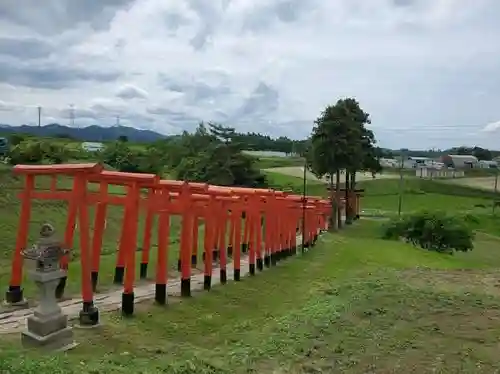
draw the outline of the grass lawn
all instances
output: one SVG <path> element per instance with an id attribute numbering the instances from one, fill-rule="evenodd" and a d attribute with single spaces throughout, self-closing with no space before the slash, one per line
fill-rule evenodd
<path id="1" fill-rule="evenodd" d="M 263 171 L 266 176 L 270 187 L 286 191 L 291 191 L 296 194 L 302 195 L 303 191 L 303 179 L 296 177 L 283 174 L 275 172 L 267 171 Z M 317 180 L 309 177 L 306 181 L 306 191 L 307 195 L 312 196 L 319 196 L 324 197 L 328 196 L 328 192 L 326 188 L 326 184 Z"/>
<path id="2" fill-rule="evenodd" d="M 440 181 L 425 180 L 414 178 L 408 178 L 403 181 L 402 196 L 402 212 L 412 212 L 420 210 L 443 210 L 449 212 L 472 212 L 481 214 L 490 213 L 494 197 L 490 192 L 459 185 L 453 185 Z M 372 210 L 390 213 L 397 212 L 399 203 L 400 187 L 399 180 L 383 179 L 371 181 L 363 181 L 359 182 L 359 187 L 366 189 L 362 201 L 362 209 L 368 211 Z"/>
<path id="3" fill-rule="evenodd" d="M 480 206 L 485 205 L 484 201 L 481 199 L 457 196 L 430 193 L 428 194 L 404 194 L 402 197 L 402 211 L 407 213 L 422 210 L 466 211 L 477 209 L 476 205 Z M 394 213 L 398 211 L 399 195 L 372 195 L 366 194 L 362 199 L 362 210 L 374 210 L 384 212 Z"/>
<path id="4" fill-rule="evenodd" d="M 231 282 L 188 300 L 173 302 L 166 310 L 146 303 L 140 305 L 136 318 L 124 320 L 117 314 L 105 314 L 103 325 L 96 330 L 74 330 L 80 345 L 70 353 L 48 356 L 20 351 L 18 344 L 19 336 L 3 336 L 0 345 L 0 371 L 16 373 L 162 373 L 479 373 L 493 373 L 500 369 L 498 359 L 498 337 L 500 333 L 500 280 L 497 270 L 500 265 L 499 246 L 489 238 L 478 237 L 477 247 L 470 253 L 452 256 L 426 252 L 403 243 L 377 239 L 380 222 L 362 221 L 338 234 L 325 234 L 314 250 L 304 256 L 281 263 L 279 267 L 238 283 Z"/>
<path id="5" fill-rule="evenodd" d="M 411 212 L 421 210 L 444 210 L 450 212 L 465 212 L 474 211 L 482 214 L 490 212 L 492 203 L 495 196 L 490 192 L 476 189 L 465 186 L 448 184 L 441 181 L 425 180 L 408 177 L 404 178 L 402 192 L 402 212 Z M 400 183 L 398 179 L 383 178 L 372 180 L 364 180 L 357 182 L 357 187 L 365 190 L 360 207 L 367 212 L 376 211 L 385 214 L 397 213 L 399 201 Z M 279 189 L 290 190 L 300 195 L 303 190 L 303 179 L 271 171 L 265 171 L 271 186 Z M 307 194 L 326 197 L 328 193 L 325 184 L 311 178 L 307 182 Z"/>
<path id="6" fill-rule="evenodd" d="M 257 159 L 256 162 L 256 167 L 260 169 L 266 169 L 280 167 L 287 167 L 298 166 L 300 167 L 304 165 L 304 159 L 300 157 L 277 157 L 267 156 L 269 157 L 261 156 L 253 156 Z"/>
<path id="7" fill-rule="evenodd" d="M 495 185 L 496 176 L 485 176 L 481 177 L 475 177 L 461 178 L 446 180 L 447 183 L 460 185 L 478 189 L 494 191 Z M 497 190 L 498 188 L 498 180 L 497 182 Z"/>

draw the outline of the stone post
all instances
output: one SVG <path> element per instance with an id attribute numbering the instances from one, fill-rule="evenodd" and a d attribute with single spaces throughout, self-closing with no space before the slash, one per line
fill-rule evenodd
<path id="1" fill-rule="evenodd" d="M 66 315 L 62 314 L 62 310 L 59 306 L 56 298 L 55 291 L 60 279 L 65 276 L 65 272 L 59 268 L 59 259 L 68 252 L 62 248 L 61 243 L 53 237 L 55 232 L 51 224 L 44 224 L 41 229 L 40 234 L 40 238 L 36 244 L 31 248 L 23 252 L 23 258 L 37 262 L 35 268 L 28 271 L 29 277 L 36 283 L 39 293 L 39 303 L 32 316 L 28 317 L 27 322 L 27 330 L 23 331 L 21 337 L 23 346 L 28 347 L 35 347 L 50 350 L 68 350 L 76 345 L 73 339 L 73 331 L 68 325 L 68 320 Z"/>

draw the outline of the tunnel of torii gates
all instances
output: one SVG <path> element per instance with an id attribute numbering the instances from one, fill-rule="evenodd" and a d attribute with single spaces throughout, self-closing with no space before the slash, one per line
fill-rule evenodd
<path id="1" fill-rule="evenodd" d="M 123 219 L 117 252 L 114 284 L 123 285 L 121 310 L 124 315 L 132 315 L 134 311 L 134 284 L 136 280 L 136 259 L 139 217 L 142 210 L 145 215 L 141 260 L 139 266 L 139 277 L 144 280 L 147 275 L 154 219 L 158 215 L 157 258 L 155 281 L 155 301 L 160 304 L 166 304 L 167 293 L 170 222 L 172 216 L 181 216 L 178 268 L 181 274 L 181 296 L 191 296 L 191 283 L 192 267 L 198 263 L 198 225 L 204 220 L 203 262 L 204 266 L 204 289 L 209 290 L 211 286 L 214 262 L 218 262 L 220 283 L 227 283 L 227 264 L 232 256 L 234 281 L 240 281 L 242 255 L 247 256 L 249 266 L 248 273 L 252 275 L 266 267 L 274 266 L 279 261 L 296 253 L 296 239 L 299 231 L 304 240 L 303 248 L 314 246 L 319 230 L 326 228 L 331 209 L 329 201 L 317 197 L 303 196 L 270 189 L 228 187 L 161 179 L 156 175 L 107 171 L 99 164 L 63 164 L 59 165 L 16 165 L 13 169 L 14 174 L 24 177 L 24 188 L 20 194 L 21 208 L 15 249 L 13 255 L 10 283 L 6 295 L 6 302 L 13 306 L 24 303 L 22 284 L 23 274 L 23 261 L 22 252 L 27 246 L 32 200 L 67 201 L 67 218 L 62 245 L 68 249 L 73 247 L 75 227 L 79 229 L 82 307 L 80 314 L 80 325 L 96 325 L 100 319 L 93 297 L 97 286 L 103 236 L 106 225 L 107 206 L 123 206 Z M 47 176 L 51 178 L 50 189 L 36 189 L 36 176 Z M 72 180 L 72 189 L 57 188 L 59 176 Z M 55 293 L 58 298 L 62 298 L 67 279 L 63 277 Z M 353 212 L 359 213 L 359 192 L 351 197 Z M 108 192 L 109 186 L 123 186 L 126 192 L 120 195 Z M 68 269 L 70 252 L 60 262 L 61 269 Z M 95 206 L 92 236 L 89 209 Z M 89 184 L 99 184 L 99 189 L 88 190 Z M 343 200 L 337 195 L 339 206 L 344 207 Z"/>

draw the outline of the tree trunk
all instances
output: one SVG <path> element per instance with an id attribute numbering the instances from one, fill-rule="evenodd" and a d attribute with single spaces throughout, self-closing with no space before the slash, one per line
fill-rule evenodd
<path id="1" fill-rule="evenodd" d="M 345 179 L 345 184 L 344 189 L 345 195 L 344 193 L 345 199 L 345 223 L 347 224 L 351 224 L 352 222 L 352 216 L 350 206 L 350 186 L 349 188 L 350 182 L 350 177 L 351 173 L 346 170 Z"/>
<path id="2" fill-rule="evenodd" d="M 351 174 L 351 179 L 350 183 L 351 195 L 352 196 L 355 198 L 356 183 L 356 171 L 352 173 Z M 358 218 L 357 216 L 357 212 L 353 211 L 351 213 L 351 219 L 353 220 Z"/>
<path id="3" fill-rule="evenodd" d="M 330 194 L 331 210 L 331 215 L 329 218 L 329 231 L 336 231 L 337 229 L 337 222 L 338 206 L 335 198 L 335 194 L 333 180 L 333 174 L 331 174 L 330 176 L 329 174 Z"/>
<path id="4" fill-rule="evenodd" d="M 336 179 L 335 194 L 335 198 L 337 205 L 337 229 L 341 229 L 342 227 L 342 216 L 340 206 L 340 172 L 339 168 L 336 172 Z"/>

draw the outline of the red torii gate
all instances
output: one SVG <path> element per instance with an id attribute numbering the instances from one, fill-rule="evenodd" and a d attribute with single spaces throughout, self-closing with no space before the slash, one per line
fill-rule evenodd
<path id="1" fill-rule="evenodd" d="M 91 262 L 90 249 L 89 222 L 87 200 L 87 185 L 89 176 L 100 172 L 104 169 L 98 164 L 71 164 L 67 165 L 16 165 L 13 169 L 14 174 L 25 176 L 24 190 L 19 195 L 21 202 L 21 211 L 15 249 L 12 262 L 11 277 L 6 295 L 7 302 L 13 305 L 24 302 L 23 290 L 21 286 L 23 275 L 23 265 L 22 250 L 26 248 L 31 212 L 31 199 L 54 200 L 59 199 L 68 201 L 69 223 L 74 217 L 78 218 L 80 233 L 80 260 L 82 277 L 81 281 L 82 293 L 82 309 L 80 313 L 80 320 L 87 324 L 96 324 L 99 318 L 98 311 L 94 306 L 90 275 Z M 51 191 L 40 192 L 35 190 L 35 177 L 43 175 L 47 176 L 62 175 L 73 178 L 73 189 L 67 192 Z M 73 228 L 67 227 L 65 235 L 65 244 L 69 245 L 68 241 L 72 239 Z M 67 263 L 68 259 L 63 259 L 63 266 Z"/>
<path id="2" fill-rule="evenodd" d="M 22 266 L 21 250 L 26 246 L 31 199 L 64 200 L 68 202 L 68 218 L 64 240 L 68 248 L 72 246 L 76 220 L 79 222 L 82 277 L 82 310 L 80 314 L 80 323 L 87 325 L 97 324 L 99 317 L 93 298 L 99 276 L 100 255 L 108 205 L 119 205 L 125 207 L 124 217 L 115 270 L 114 283 L 124 283 L 122 298 L 122 311 L 124 315 L 133 315 L 136 251 L 139 213 L 140 209 L 147 211 L 140 268 L 140 277 L 145 279 L 149 260 L 150 240 L 154 215 L 158 213 L 159 219 L 155 301 L 161 304 L 166 303 L 169 224 L 170 215 L 175 214 L 182 215 L 182 221 L 179 265 L 181 272 L 181 295 L 190 296 L 191 264 L 196 264 L 198 227 L 195 221 L 200 216 L 205 218 L 204 258 L 204 288 L 210 290 L 212 271 L 212 254 L 219 253 L 221 282 L 225 283 L 227 279 L 226 271 L 227 257 L 226 239 L 227 221 L 230 220 L 230 234 L 229 243 L 232 250 L 234 265 L 234 279 L 238 281 L 241 276 L 241 253 L 249 249 L 249 273 L 255 276 L 255 269 L 273 266 L 281 259 L 295 253 L 295 233 L 300 210 L 303 204 L 302 197 L 274 190 L 212 186 L 202 183 L 161 180 L 157 175 L 106 171 L 98 164 L 76 164 L 72 165 L 39 165 L 33 166 L 19 165 L 14 168 L 14 172 L 25 177 L 25 189 L 20 195 L 22 202 L 19 230 L 12 265 L 12 276 L 6 298 L 9 303 L 15 304 L 24 300 L 21 286 Z M 307 200 L 307 240 L 311 241 L 321 226 L 321 214 L 329 214 L 317 199 Z M 36 191 L 34 182 L 37 175 L 52 175 L 51 191 Z M 73 177 L 73 189 L 69 191 L 56 189 L 58 175 Z M 93 239 L 90 244 L 88 207 L 96 205 Z M 109 184 L 126 187 L 126 196 L 110 194 L 108 190 Z M 99 192 L 87 191 L 88 183 L 99 183 Z M 69 258 L 61 259 L 61 266 L 67 269 Z M 64 289 L 65 280 L 60 283 L 60 295 Z M 242 234 L 242 218 L 245 214 L 245 226 Z M 146 197 L 142 197 L 141 190 L 146 189 Z"/>

